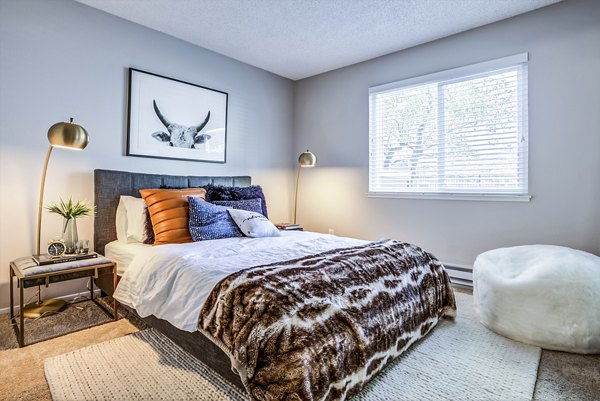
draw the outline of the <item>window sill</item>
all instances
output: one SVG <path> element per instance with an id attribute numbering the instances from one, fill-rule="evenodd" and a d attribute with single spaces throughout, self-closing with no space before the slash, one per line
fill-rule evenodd
<path id="1" fill-rule="evenodd" d="M 531 195 L 496 194 L 454 194 L 448 193 L 444 194 L 418 193 L 392 193 L 372 192 L 368 192 L 367 195 L 370 198 L 388 198 L 411 199 L 445 200 L 474 201 L 493 201 L 516 202 L 530 202 L 532 197 Z"/>

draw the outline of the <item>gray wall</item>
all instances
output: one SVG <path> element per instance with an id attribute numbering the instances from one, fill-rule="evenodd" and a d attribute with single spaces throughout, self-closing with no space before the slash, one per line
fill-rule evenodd
<path id="1" fill-rule="evenodd" d="M 0 0 L 0 308 L 8 306 L 8 266 L 10 260 L 30 254 L 34 251 L 37 204 L 42 166 L 48 146 L 46 132 L 53 123 L 73 117 L 89 131 L 92 140 L 83 153 L 59 149 L 53 152 L 47 178 L 46 201 L 55 201 L 60 196 L 93 201 L 93 169 L 98 168 L 169 174 L 209 175 L 250 174 L 265 190 L 272 219 L 288 221 L 293 181 L 291 173 L 293 82 L 275 75 L 75 2 L 58 0 L 18 1 Z M 133 67 L 228 92 L 229 100 L 227 164 L 222 164 L 161 160 L 125 156 L 127 89 L 127 67 Z M 85 280 L 53 285 L 43 292 L 52 296 L 85 291 Z M 60 233 L 61 219 L 46 213 L 43 222 L 42 245 Z M 78 221 L 80 238 L 93 238 L 92 218 Z"/>
<path id="2" fill-rule="evenodd" d="M 337 234 L 371 239 L 387 236 L 419 244 L 446 262 L 471 265 L 477 254 L 493 248 L 523 244 L 542 243 L 564 245 L 600 254 L 600 72 L 600 1 L 568 0 L 562 3 L 433 42 L 297 82 L 295 95 L 294 142 L 296 154 L 309 147 L 318 155 L 320 167 L 303 171 L 298 220 L 308 229 L 325 232 L 332 227 Z M 529 143 L 530 189 L 533 199 L 531 203 L 389 199 L 368 198 L 368 87 L 514 54 L 529 51 Z"/>

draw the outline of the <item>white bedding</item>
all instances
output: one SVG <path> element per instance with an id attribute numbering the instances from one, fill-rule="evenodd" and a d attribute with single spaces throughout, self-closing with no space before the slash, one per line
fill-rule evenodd
<path id="1" fill-rule="evenodd" d="M 152 315 L 167 321 L 179 329 L 191 332 L 196 331 L 200 312 L 203 305 L 213 287 L 226 276 L 241 269 L 286 260 L 339 248 L 364 244 L 368 241 L 307 232 L 282 232 L 282 237 L 258 238 L 232 238 L 181 244 L 154 246 L 145 249 L 134 257 L 124 273 L 114 295 L 118 301 L 137 310 L 141 317 Z"/>
<path id="2" fill-rule="evenodd" d="M 121 241 L 113 241 L 105 245 L 105 256 L 117 264 L 117 275 L 122 276 L 135 256 L 145 251 L 145 249 L 152 248 L 152 245 L 140 243 L 128 243 Z"/>

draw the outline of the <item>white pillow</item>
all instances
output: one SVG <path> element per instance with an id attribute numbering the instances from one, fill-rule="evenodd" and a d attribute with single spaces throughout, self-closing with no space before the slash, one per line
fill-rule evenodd
<path id="1" fill-rule="evenodd" d="M 125 204 L 121 196 L 117 209 L 116 214 L 116 219 L 115 223 L 116 227 L 117 240 L 121 242 L 127 242 L 127 212 Z"/>
<path id="2" fill-rule="evenodd" d="M 229 208 L 228 211 L 230 215 L 243 234 L 250 237 L 260 238 L 263 237 L 272 237 L 281 236 L 279 231 L 263 214 L 239 209 Z"/>
<path id="3" fill-rule="evenodd" d="M 144 242 L 146 238 L 145 233 L 145 226 L 147 205 L 143 199 L 130 196 L 120 196 L 120 202 L 125 206 L 126 214 L 126 228 L 125 226 L 126 237 L 125 242 L 136 243 Z M 118 235 L 118 228 L 117 233 Z"/>

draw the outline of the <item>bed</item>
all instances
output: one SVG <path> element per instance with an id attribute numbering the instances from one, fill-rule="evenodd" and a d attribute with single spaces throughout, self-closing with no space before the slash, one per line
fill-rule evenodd
<path id="1" fill-rule="evenodd" d="M 96 212 L 94 216 L 94 248 L 97 253 L 105 254 L 105 246 L 117 239 L 115 223 L 115 218 L 120 196 L 125 195 L 139 197 L 139 189 L 167 187 L 179 188 L 198 187 L 208 184 L 234 186 L 248 186 L 252 183 L 250 177 L 246 176 L 219 177 L 199 176 L 179 176 L 163 175 L 96 169 L 94 173 L 94 191 Z M 231 383 L 243 389 L 243 385 L 239 377 L 231 369 L 231 364 L 226 354 L 217 346 L 199 332 L 191 333 L 177 329 L 166 321 L 152 316 L 143 319 L 146 323 L 164 334 L 185 350 L 203 361 Z M 106 294 L 112 296 L 114 291 L 112 275 L 100 275 L 96 281 L 97 286 Z"/>
<path id="2" fill-rule="evenodd" d="M 108 252 L 116 259 L 122 278 L 115 297 L 139 313 L 148 324 L 165 334 L 186 350 L 206 363 L 232 384 L 249 391 L 254 399 L 345 399 L 360 390 L 361 386 L 393 359 L 430 331 L 441 317 L 452 317 L 455 312 L 454 299 L 448 278 L 442 266 L 434 257 L 415 246 L 390 240 L 371 242 L 312 233 L 288 233 L 276 238 L 231 238 L 193 243 L 155 246 L 121 247 L 116 243 L 115 215 L 120 195 L 138 196 L 140 188 L 188 188 L 206 185 L 249 186 L 251 177 L 198 177 L 155 175 L 104 170 L 95 170 L 95 249 L 100 253 Z M 96 283 L 106 294 L 113 294 L 112 284 L 100 277 Z M 381 315 L 386 307 L 393 311 L 394 317 Z M 367 285 L 377 286 L 377 290 L 364 292 Z M 248 304 L 260 305 L 259 309 L 249 309 Z M 285 315 L 292 309 L 299 314 L 292 316 Z M 400 267 L 396 268 L 390 260 L 397 261 Z"/>

